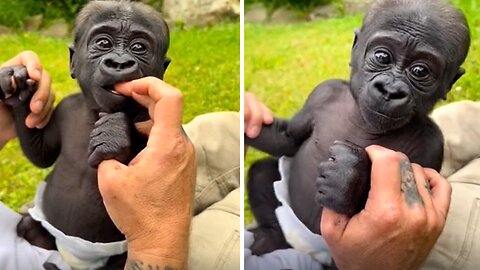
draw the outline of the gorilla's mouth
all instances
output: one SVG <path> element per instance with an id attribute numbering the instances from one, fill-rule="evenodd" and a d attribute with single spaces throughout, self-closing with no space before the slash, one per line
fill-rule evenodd
<path id="1" fill-rule="evenodd" d="M 388 115 L 384 113 L 377 110 L 372 110 L 368 108 L 368 109 L 370 112 L 375 114 L 381 117 L 389 119 L 393 121 L 396 121 L 401 120 L 406 117 L 404 116 L 396 116 Z"/>
<path id="2" fill-rule="evenodd" d="M 115 90 L 114 89 L 114 85 L 112 84 L 110 85 L 106 85 L 101 87 L 102 89 L 115 95 L 124 96 Z"/>

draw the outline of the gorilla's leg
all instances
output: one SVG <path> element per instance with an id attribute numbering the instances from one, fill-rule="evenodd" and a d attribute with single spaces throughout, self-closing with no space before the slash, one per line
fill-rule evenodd
<path id="1" fill-rule="evenodd" d="M 127 268 L 126 265 L 127 253 L 123 253 L 118 255 L 112 256 L 108 260 L 106 265 L 98 269 L 99 270 L 122 270 Z"/>
<path id="2" fill-rule="evenodd" d="M 35 246 L 43 248 L 49 250 L 56 250 L 55 238 L 41 225 L 41 223 L 35 220 L 29 215 L 22 215 L 22 218 L 17 225 L 17 235 L 27 240 L 31 244 Z"/>
<path id="3" fill-rule="evenodd" d="M 249 169 L 247 187 L 250 208 L 259 226 L 251 230 L 254 234 L 255 241 L 251 247 L 252 254 L 259 255 L 268 253 L 274 250 L 288 248 L 290 247 L 284 237 L 275 213 L 275 209 L 281 205 L 274 194 L 273 182 L 280 180 L 280 175 L 278 171 L 278 159 L 267 158 L 255 162 Z"/>

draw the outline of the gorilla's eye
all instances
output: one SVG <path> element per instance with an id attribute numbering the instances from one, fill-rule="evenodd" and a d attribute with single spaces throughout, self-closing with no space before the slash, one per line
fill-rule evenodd
<path id="1" fill-rule="evenodd" d="M 112 43 L 109 39 L 105 38 L 100 38 L 96 40 L 95 43 L 99 48 L 104 49 L 109 49 L 113 47 Z"/>
<path id="2" fill-rule="evenodd" d="M 386 65 L 390 64 L 392 62 L 390 54 L 387 51 L 383 50 L 377 50 L 376 52 L 375 50 L 374 56 L 376 61 L 381 64 Z"/>
<path id="3" fill-rule="evenodd" d="M 132 51 L 133 52 L 138 54 L 145 53 L 147 49 L 147 48 L 144 44 L 137 42 L 133 44 L 132 44 L 130 48 Z"/>
<path id="4" fill-rule="evenodd" d="M 411 75 L 412 74 L 415 78 L 420 79 L 424 79 L 430 75 L 430 72 L 428 68 L 422 65 L 415 65 L 410 68 Z"/>

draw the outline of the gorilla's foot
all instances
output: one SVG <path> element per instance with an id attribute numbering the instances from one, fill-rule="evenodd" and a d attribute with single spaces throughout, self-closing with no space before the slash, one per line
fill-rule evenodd
<path id="1" fill-rule="evenodd" d="M 259 227 L 250 230 L 254 235 L 254 242 L 251 247 L 252 254 L 256 255 L 260 255 L 264 254 L 269 253 L 275 250 L 291 248 L 291 247 L 287 242 L 280 228 L 273 228 Z"/>
<path id="2" fill-rule="evenodd" d="M 17 235 L 27 240 L 31 244 L 35 246 L 43 248 L 49 250 L 56 250 L 55 238 L 42 226 L 40 222 L 36 221 L 29 215 L 24 215 L 20 221 L 17 225 Z"/>

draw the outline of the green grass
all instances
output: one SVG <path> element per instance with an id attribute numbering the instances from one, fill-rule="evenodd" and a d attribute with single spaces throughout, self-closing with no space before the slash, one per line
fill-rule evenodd
<path id="1" fill-rule="evenodd" d="M 228 110 L 239 111 L 239 23 L 217 25 L 209 28 L 180 31 L 171 32 L 171 44 L 168 55 L 172 60 L 165 76 L 165 81 L 181 90 L 184 95 L 184 123 L 190 120 L 195 116 L 207 112 Z M 38 54 L 45 69 L 50 73 L 53 80 L 52 85 L 57 97 L 57 102 L 67 95 L 80 91 L 76 83 L 69 75 L 68 63 L 69 59 L 67 47 L 71 40 L 66 39 L 57 39 L 44 37 L 33 34 L 20 34 L 22 35 L 0 36 L 0 63 L 4 62 L 23 50 L 29 49 L 34 51 Z M 18 208 L 33 197 L 37 183 L 45 178 L 49 171 L 48 169 L 43 170 L 33 167 L 23 155 L 16 140 L 9 143 L 5 148 L 0 151 L 0 201 L 14 209 Z"/>
<path id="2" fill-rule="evenodd" d="M 307 96 L 317 84 L 328 79 L 336 78 L 349 79 L 349 66 L 350 52 L 354 36 L 353 31 L 361 25 L 361 16 L 356 16 L 292 25 L 254 25 L 246 24 L 245 29 L 245 90 L 255 93 L 268 107 L 273 109 L 276 116 L 288 118 L 301 108 Z M 475 5 L 475 1 L 456 1 L 465 11 L 470 25 L 472 37 L 472 42 L 468 57 L 463 65 L 467 72 L 454 86 L 448 96 L 447 100 L 442 103 L 465 99 L 480 100 L 480 35 L 480 6 Z M 265 156 L 262 152 L 249 150 L 245 162 L 245 172 L 253 161 Z M 249 224 L 253 220 L 245 196 L 245 224 Z"/>

